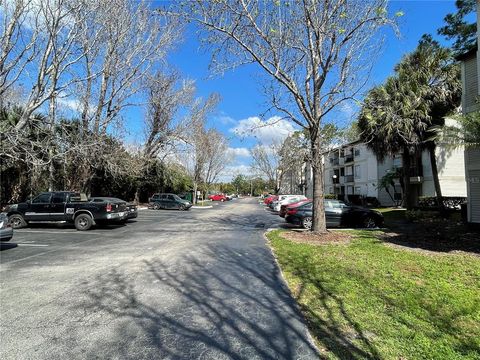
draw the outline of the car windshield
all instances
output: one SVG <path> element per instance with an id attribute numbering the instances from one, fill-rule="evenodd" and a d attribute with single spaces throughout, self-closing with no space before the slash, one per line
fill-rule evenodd
<path id="1" fill-rule="evenodd" d="M 174 194 L 172 196 L 174 200 L 179 201 L 183 200 L 178 196 Z"/>

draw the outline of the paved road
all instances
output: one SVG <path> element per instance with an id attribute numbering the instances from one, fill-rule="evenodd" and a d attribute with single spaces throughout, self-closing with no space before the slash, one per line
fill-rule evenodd
<path id="1" fill-rule="evenodd" d="M 209 210 L 193 209 L 189 212 L 145 210 L 141 212 L 138 220 L 122 227 L 79 232 L 70 227 L 40 226 L 16 231 L 13 241 L 19 245 L 13 248 L 4 247 L 0 254 L 0 312 L 0 359 L 313 359 L 318 357 L 307 336 L 306 329 L 281 279 L 273 258 L 262 237 L 263 227 L 279 220 L 266 212 L 252 199 L 242 199 L 215 206 Z"/>

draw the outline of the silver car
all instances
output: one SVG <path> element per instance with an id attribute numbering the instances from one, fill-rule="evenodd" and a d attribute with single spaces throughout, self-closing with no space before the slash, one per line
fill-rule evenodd
<path id="1" fill-rule="evenodd" d="M 12 238 L 13 234 L 13 229 L 10 224 L 9 221 L 8 216 L 4 213 L 0 213 L 0 241 L 8 241 Z"/>

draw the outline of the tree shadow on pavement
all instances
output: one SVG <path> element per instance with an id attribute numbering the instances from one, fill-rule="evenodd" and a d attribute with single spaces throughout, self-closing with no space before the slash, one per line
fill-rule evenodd
<path id="1" fill-rule="evenodd" d="M 245 248 L 234 249 L 216 245 L 195 249 L 195 254 L 185 255 L 173 264 L 168 264 L 156 258 L 144 262 L 144 279 L 133 279 L 119 269 L 100 275 L 84 286 L 82 290 L 86 300 L 83 305 L 88 312 L 105 312 L 122 326 L 117 326 L 113 338 L 104 339 L 92 349 L 92 355 L 100 353 L 108 357 L 108 348 L 114 348 L 127 358 L 135 357 L 134 346 L 141 344 L 143 351 L 141 358 L 210 359 L 275 359 L 318 358 L 318 353 L 308 338 L 301 316 L 291 295 L 281 279 L 270 252 L 264 247 L 255 248 L 256 254 L 250 257 Z M 145 289 L 138 285 L 144 280 L 149 284 Z"/>

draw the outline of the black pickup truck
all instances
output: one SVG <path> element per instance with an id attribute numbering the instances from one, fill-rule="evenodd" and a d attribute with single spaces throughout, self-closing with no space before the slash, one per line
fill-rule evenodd
<path id="1" fill-rule="evenodd" d="M 98 223 L 120 222 L 126 219 L 127 214 L 126 203 L 105 202 L 97 203 L 88 201 L 87 195 L 76 192 L 61 191 L 55 192 L 45 192 L 40 194 L 31 200 L 24 203 L 10 205 L 7 209 L 9 220 L 13 228 L 19 228 L 27 226 L 29 222 L 69 222 L 74 223 L 76 229 L 82 231 L 90 229 L 94 225 Z"/>

